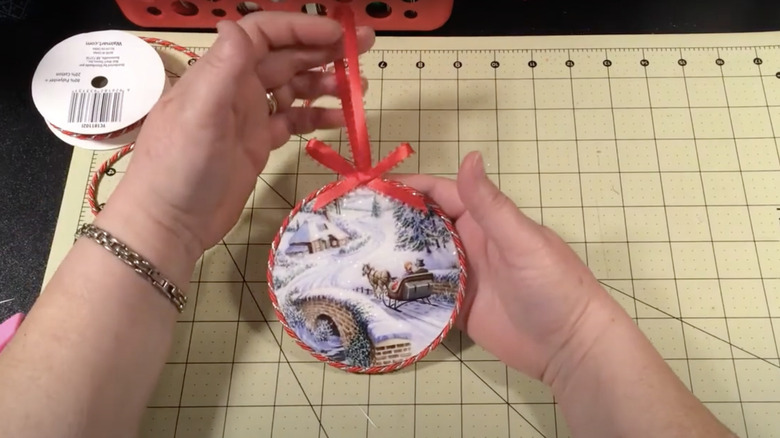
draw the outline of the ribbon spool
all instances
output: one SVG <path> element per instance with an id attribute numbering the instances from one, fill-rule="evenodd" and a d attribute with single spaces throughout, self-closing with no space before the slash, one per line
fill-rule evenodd
<path id="1" fill-rule="evenodd" d="M 277 316 L 285 331 L 301 347 L 317 359 L 346 372 L 373 374 L 392 372 L 418 361 L 439 345 L 452 327 L 462 304 L 466 283 L 466 261 L 463 246 L 452 222 L 431 199 L 409 187 L 383 176 L 414 152 L 408 143 L 403 143 L 372 167 L 371 150 L 363 105 L 355 22 L 351 10 L 346 7 L 337 7 L 333 16 L 340 21 L 344 30 L 345 59 L 334 63 L 352 157 L 350 162 L 326 144 L 316 139 L 309 140 L 305 148 L 311 158 L 336 172 L 340 178 L 300 200 L 282 223 L 271 245 L 267 270 L 268 291 Z"/>
<path id="2" fill-rule="evenodd" d="M 52 133 L 62 141 L 75 147 L 93 150 L 109 150 L 119 148 L 134 142 L 143 120 L 169 85 L 162 59 L 149 43 L 138 37 L 126 32 L 114 30 L 106 30 L 75 35 L 59 43 L 49 50 L 41 60 L 33 76 L 32 85 L 33 102 Z"/>
<path id="3" fill-rule="evenodd" d="M 163 93 L 169 90 L 173 85 L 165 71 L 171 69 L 167 62 L 161 62 L 161 56 L 154 47 L 170 49 L 182 54 L 187 58 L 187 66 L 200 59 L 199 55 L 185 47 L 166 40 L 154 37 L 137 36 L 125 32 L 112 30 L 95 32 L 77 35 L 63 41 L 51 49 L 38 65 L 33 81 L 33 99 L 51 132 L 64 142 L 77 147 L 98 151 L 119 149 L 98 167 L 88 182 L 86 199 L 94 216 L 102 209 L 96 197 L 101 179 L 111 167 L 134 150 L 134 143 L 147 114 L 159 98 L 157 82 L 160 77 L 164 79 Z M 53 98 L 51 94 L 51 84 L 68 82 L 72 78 L 73 54 L 81 54 L 82 58 L 92 55 L 87 48 L 113 46 L 131 47 L 133 53 L 142 53 L 141 58 L 145 63 L 134 60 L 132 70 L 134 78 L 145 78 L 141 83 L 149 88 L 143 96 L 147 97 L 141 107 L 144 110 L 133 112 L 142 116 L 137 120 L 112 130 L 105 128 L 93 128 L 86 131 L 75 128 L 65 129 L 56 125 L 47 119 L 47 115 L 53 114 L 55 118 L 62 119 L 62 99 Z M 77 86 L 61 86 L 56 97 L 70 94 L 69 111 L 72 107 L 73 93 L 86 90 Z M 91 115 L 91 111 L 82 109 L 75 113 Z M 305 100 L 301 106 L 307 107 L 314 103 L 310 100 Z M 91 65 L 93 78 L 103 75 L 94 72 L 95 65 Z M 114 58 L 119 55 L 111 53 L 103 57 Z M 82 84 L 84 80 L 74 81 L 73 84 Z M 111 70 L 111 66 L 104 66 L 102 70 Z M 104 113 L 96 112 L 98 114 L 111 114 L 108 110 Z M 327 68 L 323 66 L 319 70 L 324 72 Z M 148 98 L 156 95 L 155 99 Z"/>
<path id="4" fill-rule="evenodd" d="M 97 200 L 97 192 L 100 181 L 111 166 L 133 151 L 136 139 L 147 115 L 162 95 L 173 85 L 166 72 L 166 63 L 155 47 L 171 49 L 187 57 L 189 65 L 200 56 L 184 47 L 163 39 L 151 37 L 139 37 L 123 31 L 109 30 L 75 35 L 57 44 L 42 58 L 33 77 L 32 88 L 33 101 L 51 132 L 63 142 L 76 147 L 96 151 L 118 150 L 95 171 L 89 181 L 86 198 L 94 215 L 102 209 Z"/>

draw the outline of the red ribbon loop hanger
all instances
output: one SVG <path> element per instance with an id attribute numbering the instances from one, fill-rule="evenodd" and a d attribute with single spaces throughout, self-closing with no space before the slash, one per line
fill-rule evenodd
<path id="1" fill-rule="evenodd" d="M 334 62 L 340 98 L 345 118 L 348 138 L 354 163 L 348 161 L 328 145 L 316 139 L 309 140 L 306 146 L 307 153 L 314 159 L 343 177 L 336 184 L 316 198 L 313 209 L 319 209 L 361 185 L 365 185 L 380 193 L 421 210 L 428 210 L 423 198 L 400 186 L 383 179 L 383 175 L 411 155 L 414 151 L 408 143 L 402 143 L 373 168 L 371 164 L 371 148 L 363 103 L 362 87 L 359 68 L 357 36 L 354 17 L 350 8 L 341 6 L 335 9 L 334 17 L 340 21 L 344 32 L 344 59 Z"/>

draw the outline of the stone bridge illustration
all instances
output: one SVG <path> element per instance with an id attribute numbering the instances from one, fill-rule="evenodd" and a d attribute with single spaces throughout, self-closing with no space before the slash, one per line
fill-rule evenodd
<path id="1" fill-rule="evenodd" d="M 352 296 L 342 298 L 328 288 L 323 288 L 296 295 L 294 299 L 295 306 L 301 311 L 306 328 L 313 333 L 320 321 L 326 321 L 338 336 L 345 350 L 365 359 L 359 366 L 385 366 L 412 356 L 411 334 L 399 332 L 397 323 L 380 308 L 367 298 Z"/>

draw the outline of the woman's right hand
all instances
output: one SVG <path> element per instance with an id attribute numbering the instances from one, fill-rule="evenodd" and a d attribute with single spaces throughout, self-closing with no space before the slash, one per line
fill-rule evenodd
<path id="1" fill-rule="evenodd" d="M 555 232 L 530 220 L 486 175 L 479 153 L 471 153 L 463 161 L 456 181 L 427 175 L 401 175 L 395 179 L 429 195 L 454 222 L 464 246 L 469 266 L 468 286 L 458 325 L 474 341 L 506 364 L 532 377 L 552 385 L 561 363 L 567 363 L 587 348 L 584 344 L 594 341 L 600 326 L 591 322 L 592 309 L 612 300 L 588 268 Z"/>

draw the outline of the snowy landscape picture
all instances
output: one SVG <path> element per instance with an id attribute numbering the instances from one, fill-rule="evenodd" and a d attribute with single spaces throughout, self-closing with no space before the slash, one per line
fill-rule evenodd
<path id="1" fill-rule="evenodd" d="M 419 353 L 435 341 L 452 319 L 458 293 L 461 270 L 453 236 L 441 218 L 431 211 L 424 212 L 381 195 L 368 188 L 358 188 L 316 212 L 312 210 L 313 201 L 304 205 L 291 219 L 280 237 L 271 271 L 272 288 L 288 325 L 306 345 L 331 360 L 358 367 L 384 366 L 402 361 Z"/>

